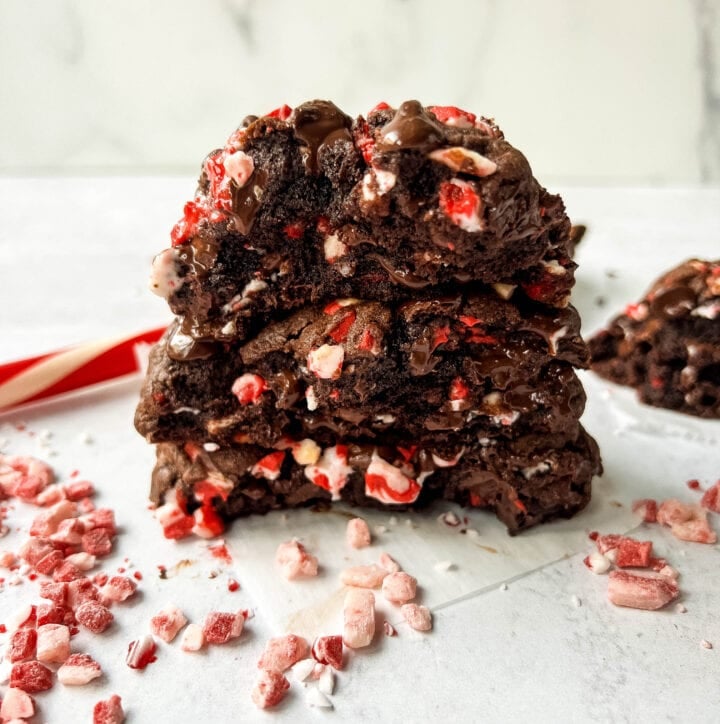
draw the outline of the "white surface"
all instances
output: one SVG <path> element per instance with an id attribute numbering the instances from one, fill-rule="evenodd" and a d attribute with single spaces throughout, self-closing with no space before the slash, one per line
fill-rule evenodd
<path id="1" fill-rule="evenodd" d="M 126 0 L 117 3 L 106 0 L 0 0 L 0 109 L 0 167 L 25 175 L 35 170 L 176 168 L 195 171 L 199 159 L 223 140 L 243 116 L 318 97 L 331 98 L 352 115 L 366 111 L 382 99 L 396 104 L 413 96 L 432 103 L 453 104 L 497 118 L 510 140 L 528 153 L 540 177 L 584 183 L 611 182 L 671 184 L 720 181 L 720 0 L 542 0 L 456 0 L 444 7 L 435 0 L 365 0 L 360 4 L 327 0 L 183 0 Z"/>
<path id="2" fill-rule="evenodd" d="M 427 514 L 401 515 L 393 526 L 385 515 L 368 516 L 388 529 L 372 549 L 352 553 L 339 544 L 345 524 L 341 515 L 280 514 L 236 524 L 227 536 L 241 592 L 226 592 L 228 571 L 209 556 L 202 542 L 165 542 L 144 503 L 153 453 L 130 427 L 137 382 L 5 416 L 54 433 L 48 447 L 5 424 L 0 427 L 7 448 L 45 456 L 65 477 L 75 467 L 99 486 L 98 503 L 116 508 L 122 530 L 110 571 L 127 555 L 144 575 L 142 597 L 128 607 L 116 606 L 117 627 L 101 637 L 80 634 L 75 643 L 99 658 L 109 675 L 92 687 L 37 696 L 44 722 L 86 721 L 92 702 L 113 692 L 122 694 L 131 722 L 260 720 L 311 721 L 326 715 L 341 721 L 479 721 L 716 721 L 720 703 L 717 685 L 720 626 L 716 618 L 718 547 L 679 543 L 658 528 L 640 528 L 638 535 L 655 540 L 658 551 L 679 569 L 686 614 L 638 612 L 611 607 L 605 600 L 606 578 L 591 575 L 581 563 L 590 547 L 583 534 L 598 525 L 589 513 L 509 539 L 489 514 L 472 512 L 469 524 L 481 534 L 477 541 L 442 527 L 435 519 L 443 505 Z M 45 350 L 62 343 L 153 326 L 168 318 L 163 302 L 142 289 L 152 253 L 158 251 L 192 183 L 176 179 L 0 181 L 0 267 L 2 303 L 0 360 Z M 355 656 L 340 676 L 332 713 L 309 710 L 299 685 L 275 715 L 256 713 L 248 697 L 263 642 L 290 624 L 297 631 L 314 632 L 325 619 L 324 634 L 337 630 L 336 574 L 345 561 L 367 561 L 385 549 L 420 579 L 424 600 L 434 607 L 435 629 L 430 635 L 415 634 L 399 623 L 397 639 L 380 638 L 372 649 Z M 591 329 L 640 292 L 658 272 L 690 254 L 717 256 L 720 192 L 575 190 L 563 194 L 574 218 L 589 223 L 591 230 L 580 248 L 576 302 Z M 637 406 L 630 391 L 612 388 L 587 372 L 588 409 L 584 421 L 602 447 L 607 474 L 596 482 L 594 508 L 618 511 L 605 533 L 627 529 L 627 506 L 611 508 L 635 497 L 675 495 L 692 501 L 685 480 L 715 481 L 720 470 L 720 425 Z M 148 618 L 170 600 L 182 607 L 193 621 L 201 621 L 206 610 L 253 606 L 257 613 L 239 642 L 198 655 L 182 654 L 177 644 L 160 646 L 159 660 L 140 675 L 123 666 L 126 643 L 145 632 Z M 277 577 L 270 562 L 275 542 L 301 534 L 325 568 L 319 580 L 288 585 Z M 0 620 L 30 595 L 32 583 L 0 592 Z M 155 565 L 172 566 L 186 557 L 196 562 L 161 582 Z M 450 559 L 458 568 L 441 574 L 433 565 Z M 77 436 L 88 429 L 96 441 L 86 446 Z M 716 643 L 713 651 L 700 648 L 701 638 Z M 607 298 L 603 309 L 595 306 L 598 295 Z M 22 511 L 12 511 L 10 520 L 22 520 Z M 497 585 L 509 578 L 508 591 Z M 213 568 L 223 572 L 209 580 Z"/>

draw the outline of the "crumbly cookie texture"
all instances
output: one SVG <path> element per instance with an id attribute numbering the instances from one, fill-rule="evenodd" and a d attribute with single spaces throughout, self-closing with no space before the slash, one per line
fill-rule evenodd
<path id="1" fill-rule="evenodd" d="M 589 342 L 593 370 L 607 379 L 636 388 L 640 400 L 645 403 L 706 418 L 720 418 L 720 261 L 690 259 L 660 277 L 640 301 L 629 305 Z"/>
<path id="2" fill-rule="evenodd" d="M 153 265 L 152 287 L 182 319 L 183 333 L 196 340 L 226 340 L 252 336 L 268 319 L 279 312 L 340 297 L 359 297 L 386 302 L 407 299 L 423 288 L 452 290 L 463 284 L 480 282 L 520 288 L 534 299 L 557 306 L 566 305 L 574 281 L 573 240 L 562 200 L 539 186 L 525 157 L 507 142 L 495 122 L 451 107 L 425 107 L 411 100 L 394 109 L 382 104 L 354 121 L 329 101 L 311 101 L 291 110 L 285 107 L 261 117 L 249 116 L 221 147 L 204 160 L 198 188 L 171 234 L 172 246 L 158 255 Z"/>

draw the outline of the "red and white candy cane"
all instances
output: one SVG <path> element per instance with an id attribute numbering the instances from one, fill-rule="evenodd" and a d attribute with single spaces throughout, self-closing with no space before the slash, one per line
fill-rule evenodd
<path id="1" fill-rule="evenodd" d="M 138 372 L 141 366 L 137 348 L 154 343 L 164 334 L 165 326 L 130 336 L 99 341 L 0 365 L 0 410 L 5 410 L 42 399 L 51 397 Z"/>

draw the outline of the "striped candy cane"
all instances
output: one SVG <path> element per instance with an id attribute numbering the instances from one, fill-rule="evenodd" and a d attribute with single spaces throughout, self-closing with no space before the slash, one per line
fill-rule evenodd
<path id="1" fill-rule="evenodd" d="M 140 349 L 159 340 L 166 328 L 161 327 L 128 337 L 99 341 L 0 365 L 0 410 L 5 410 L 42 399 L 51 397 L 138 372 L 142 365 Z"/>

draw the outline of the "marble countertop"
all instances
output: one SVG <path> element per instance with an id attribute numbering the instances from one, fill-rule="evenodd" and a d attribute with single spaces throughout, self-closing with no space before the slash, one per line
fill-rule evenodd
<path id="1" fill-rule="evenodd" d="M 383 640 L 367 655 L 356 656 L 340 679 L 332 713 L 312 710 L 295 694 L 274 716 L 281 721 L 311 721 L 323 716 L 343 721 L 558 721 L 717 721 L 720 704 L 718 652 L 720 648 L 718 547 L 681 543 L 657 527 L 637 529 L 679 570 L 684 612 L 648 612 L 616 608 L 605 600 L 606 578 L 590 574 L 581 561 L 590 548 L 583 538 L 591 519 L 580 515 L 571 525 L 582 534 L 562 556 L 533 567 L 523 549 L 560 539 L 569 529 L 553 524 L 502 544 L 508 565 L 485 577 L 477 570 L 475 581 L 492 581 L 443 598 L 428 588 L 436 626 L 429 636 L 401 630 L 399 638 Z M 0 178 L 0 362 L 104 336 L 128 333 L 162 324 L 169 316 L 165 303 L 145 287 L 151 257 L 166 244 L 169 229 L 194 185 L 188 178 L 76 178 Z M 562 189 L 571 217 L 590 228 L 578 251 L 579 268 L 575 299 L 588 333 L 640 293 L 660 271 L 691 255 L 717 257 L 720 222 L 720 190 Z M 705 422 L 640 407 L 629 391 L 609 386 L 589 373 L 582 375 L 589 396 L 585 424 L 600 442 L 607 473 L 595 484 L 595 507 L 619 501 L 617 525 L 627 530 L 627 502 L 636 497 L 693 497 L 684 482 L 692 477 L 711 483 L 720 475 L 720 422 Z M 256 660 L 267 636 L 278 632 L 278 621 L 257 602 L 273 600 L 247 569 L 242 594 L 245 604 L 259 607 L 244 645 L 205 658 L 197 671 L 177 650 L 136 678 L 110 665 L 103 685 L 73 694 L 73 702 L 89 703 L 117 690 L 127 704 L 129 723 L 174 720 L 271 720 L 273 716 L 256 712 L 247 698 Z M 148 447 L 128 429 L 137 382 L 131 382 L 91 409 L 81 399 L 0 418 L 0 435 L 6 448 L 32 444 L 7 430 L 19 417 L 56 432 L 56 440 L 86 457 L 86 468 L 102 478 L 109 466 L 122 470 L 129 489 L 142 501 L 150 463 Z M 119 550 L 147 568 L 175 554 L 171 543 L 157 539 L 148 515 L 128 521 Z M 67 691 L 38 697 L 43 721 L 69 721 L 75 706 Z M 156 581 L 148 584 L 132 616 L 144 616 L 166 603 Z M 85 454 L 72 447 L 78 429 L 98 424 L 98 443 Z M 0 595 L 0 620 L 26 592 L 6 588 Z M 490 516 L 476 512 L 471 520 L 482 536 L 494 534 Z M 249 535 L 230 530 L 227 541 L 239 551 L 247 549 Z M 104 404 L 123 412 L 117 419 L 96 417 Z M 171 591 L 180 599 L 190 582 L 177 579 Z M 117 488 L 102 492 L 113 505 L 122 506 Z M 200 682 L 203 690 L 186 700 L 180 692 Z M 519 574 L 511 564 L 514 556 L 527 562 Z M 419 525 L 420 533 L 433 523 L 436 512 Z M 466 576 L 459 553 L 456 577 Z M 701 648 L 702 639 L 715 643 L 715 650 Z M 118 643 L 139 634 L 123 632 Z M 143 501 L 132 505 L 145 513 Z"/>

